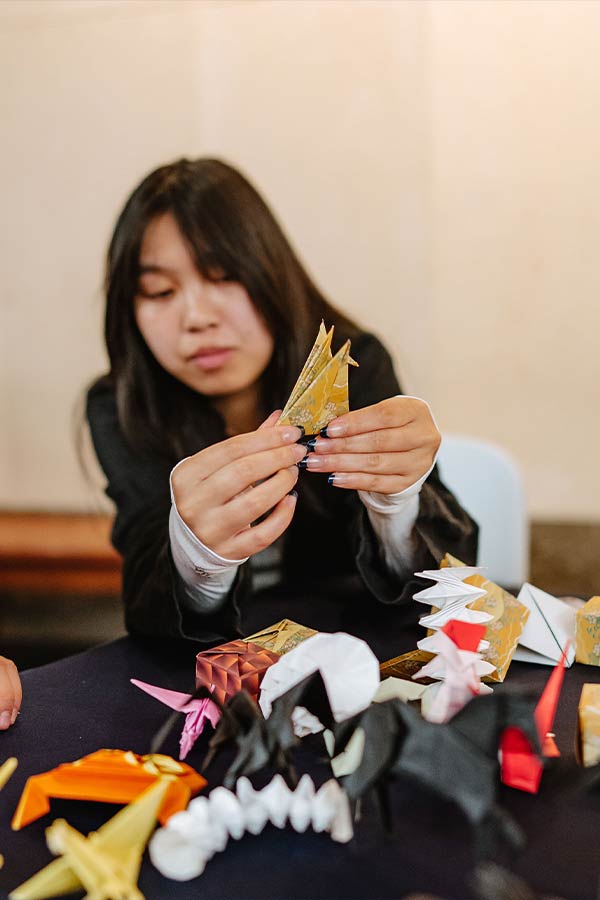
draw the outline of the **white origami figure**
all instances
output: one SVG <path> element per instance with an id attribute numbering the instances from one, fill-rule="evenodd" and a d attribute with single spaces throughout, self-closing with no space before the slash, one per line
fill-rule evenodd
<path id="1" fill-rule="evenodd" d="M 427 650 L 438 654 L 414 675 L 415 679 L 426 677 L 440 679 L 440 683 L 429 686 L 423 695 L 421 709 L 423 717 L 429 721 L 439 723 L 447 722 L 475 696 L 491 692 L 491 688 L 481 683 L 481 677 L 494 671 L 495 667 L 481 658 L 480 649 L 485 626 L 462 621 L 452 620 L 427 639 Z"/>
<path id="2" fill-rule="evenodd" d="M 438 583 L 415 594 L 413 599 L 437 608 L 437 610 L 421 618 L 419 623 L 427 628 L 436 630 L 441 628 L 451 620 L 480 624 L 490 621 L 494 617 L 483 611 L 470 609 L 468 604 L 486 595 L 485 590 L 466 583 L 464 579 L 484 570 L 480 567 L 448 567 L 438 570 L 429 570 L 417 573 L 418 576 Z M 427 649 L 419 642 L 420 649 Z"/>
<path id="3" fill-rule="evenodd" d="M 275 775 L 269 784 L 259 792 L 255 790 L 248 779 L 243 777 L 238 780 L 235 794 L 222 787 L 215 788 L 208 797 L 195 798 L 189 805 L 187 810 L 173 815 L 164 827 L 156 831 L 149 845 L 151 861 L 164 876 L 179 881 L 191 880 L 203 872 L 207 861 L 217 852 L 224 850 L 229 838 L 239 839 L 246 831 L 258 835 L 270 821 L 276 828 L 283 828 L 287 821 L 297 832 L 302 833 L 311 825 L 316 832 L 328 832 L 334 841 L 345 843 L 353 837 L 352 819 L 348 797 L 334 778 L 323 784 L 317 792 L 309 775 L 303 775 L 294 792 L 290 789 L 280 775 Z"/>
<path id="4" fill-rule="evenodd" d="M 369 707 L 380 684 L 379 663 L 371 648 L 363 640 L 343 633 L 319 633 L 309 638 L 287 653 L 266 671 L 262 681 L 259 704 L 266 719 L 270 715 L 273 701 L 310 674 L 319 670 L 324 681 L 332 711 L 336 722 L 346 719 Z M 295 734 L 300 737 L 323 730 L 323 726 L 317 718 L 302 707 L 296 707 L 292 717 Z"/>

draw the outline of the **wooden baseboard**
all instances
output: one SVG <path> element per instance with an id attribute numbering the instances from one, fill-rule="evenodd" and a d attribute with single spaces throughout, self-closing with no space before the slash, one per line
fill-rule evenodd
<path id="1" fill-rule="evenodd" d="M 121 574 L 121 559 L 110 543 L 111 516 L 96 515 L 9 512 L 0 512 L 0 590 L 52 595 L 114 596 L 120 594 Z"/>

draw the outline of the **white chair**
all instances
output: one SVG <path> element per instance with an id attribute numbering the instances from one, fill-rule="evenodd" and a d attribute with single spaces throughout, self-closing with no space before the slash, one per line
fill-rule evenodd
<path id="1" fill-rule="evenodd" d="M 529 547 L 529 526 L 526 512 L 522 479 L 518 466 L 509 454 L 499 446 L 476 438 L 453 435 L 444 435 L 438 458 L 440 477 L 478 524 L 480 529 L 479 534 L 478 565 L 486 566 L 485 577 L 506 587 L 519 588 L 528 577 Z"/>

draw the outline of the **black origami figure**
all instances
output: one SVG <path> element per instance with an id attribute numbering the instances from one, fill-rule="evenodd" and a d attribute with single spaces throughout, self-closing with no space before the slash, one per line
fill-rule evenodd
<path id="1" fill-rule="evenodd" d="M 209 743 L 209 751 L 202 765 L 202 770 L 206 769 L 225 746 L 233 742 L 237 748 L 237 754 L 228 769 L 224 779 L 225 787 L 233 789 L 238 778 L 243 775 L 249 776 L 267 767 L 280 771 L 292 789 L 297 783 L 297 776 L 293 765 L 291 751 L 300 741 L 293 732 L 292 713 L 297 706 L 302 706 L 315 715 L 325 727 L 332 727 L 334 720 L 326 689 L 321 675 L 318 671 L 308 676 L 274 701 L 270 715 L 266 720 L 259 706 L 243 691 L 239 692 L 222 707 L 222 716 Z"/>
<path id="2" fill-rule="evenodd" d="M 336 737 L 335 756 L 343 750 L 358 726 L 365 732 L 363 757 L 358 768 L 342 781 L 350 799 L 356 800 L 373 788 L 378 794 L 386 827 L 390 827 L 388 784 L 395 777 L 419 784 L 458 806 L 475 829 L 480 855 L 486 856 L 494 849 L 499 835 L 515 846 L 522 844 L 522 835 L 516 823 L 496 805 L 496 793 L 499 780 L 498 748 L 503 731 L 510 726 L 521 728 L 537 753 L 541 750 L 533 713 L 538 697 L 504 692 L 475 698 L 445 725 L 426 722 L 411 706 L 395 699 L 380 704 L 374 703 L 361 714 L 334 727 Z"/>

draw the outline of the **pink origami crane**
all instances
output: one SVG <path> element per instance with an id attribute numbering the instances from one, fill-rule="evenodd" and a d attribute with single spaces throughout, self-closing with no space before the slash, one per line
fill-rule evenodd
<path id="1" fill-rule="evenodd" d="M 192 695 L 166 689 L 146 683 L 136 679 L 130 679 L 131 683 L 172 709 L 185 713 L 186 717 L 180 740 L 180 751 L 179 758 L 183 760 L 187 755 L 202 732 L 207 720 L 215 727 L 220 718 L 221 713 L 217 706 L 209 699 L 191 699 Z"/>

